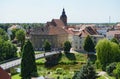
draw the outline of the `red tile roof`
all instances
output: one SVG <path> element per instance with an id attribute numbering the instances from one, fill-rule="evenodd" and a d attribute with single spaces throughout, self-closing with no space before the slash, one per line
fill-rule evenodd
<path id="1" fill-rule="evenodd" d="M 108 31 L 107 33 L 107 36 L 111 35 L 110 36 L 112 35 L 119 34 L 120 34 L 120 30 L 116 30 L 112 31 Z"/>
<path id="2" fill-rule="evenodd" d="M 0 67 L 0 79 L 11 79 L 11 78 L 7 72 L 5 71 Z"/>

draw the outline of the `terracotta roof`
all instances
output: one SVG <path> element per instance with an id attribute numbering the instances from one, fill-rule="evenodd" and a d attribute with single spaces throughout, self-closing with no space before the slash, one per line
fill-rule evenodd
<path id="1" fill-rule="evenodd" d="M 11 78 L 7 72 L 5 71 L 0 67 L 0 79 L 11 79 Z"/>
<path id="2" fill-rule="evenodd" d="M 106 35 L 108 36 L 108 35 L 112 36 L 110 35 L 120 34 L 120 30 L 115 30 L 113 31 L 108 31 Z"/>
<path id="3" fill-rule="evenodd" d="M 63 24 L 62 20 L 58 19 L 52 19 L 52 22 L 55 23 L 56 27 L 57 26 L 63 27 L 64 26 L 64 22 Z"/>
<path id="4" fill-rule="evenodd" d="M 65 31 L 69 34 L 74 35 L 74 34 L 73 30 L 65 29 Z"/>
<path id="5" fill-rule="evenodd" d="M 63 28 L 59 27 L 53 27 L 51 26 L 49 30 L 49 33 L 47 34 L 52 35 L 56 35 L 63 34 L 67 34 L 67 33 Z"/>

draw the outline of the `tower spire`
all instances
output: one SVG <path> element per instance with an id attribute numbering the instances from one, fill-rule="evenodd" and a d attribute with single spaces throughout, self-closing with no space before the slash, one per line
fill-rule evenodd
<path id="1" fill-rule="evenodd" d="M 63 9 L 61 17 L 60 15 L 60 21 L 61 19 L 66 27 L 67 25 L 67 18 L 64 7 Z"/>

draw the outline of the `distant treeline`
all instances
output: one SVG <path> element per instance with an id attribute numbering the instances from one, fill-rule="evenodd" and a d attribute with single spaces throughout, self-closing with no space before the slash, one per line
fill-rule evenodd
<path id="1" fill-rule="evenodd" d="M 68 25 L 74 25 L 87 24 L 95 24 L 97 26 L 111 26 L 116 24 L 118 23 L 68 23 Z"/>
<path id="2" fill-rule="evenodd" d="M 7 29 L 13 25 L 19 25 L 23 27 L 25 29 L 32 27 L 38 27 L 45 26 L 45 23 L 0 23 L 0 28 L 5 29 L 3 30 L 7 31 Z M 68 23 L 68 25 L 74 25 L 87 24 L 95 24 L 97 26 L 112 26 L 118 23 Z"/>
<path id="3" fill-rule="evenodd" d="M 5 29 L 3 30 L 7 31 L 7 29 L 13 25 L 19 25 L 23 27 L 25 29 L 32 27 L 40 27 L 46 25 L 43 23 L 0 23 L 0 28 Z"/>

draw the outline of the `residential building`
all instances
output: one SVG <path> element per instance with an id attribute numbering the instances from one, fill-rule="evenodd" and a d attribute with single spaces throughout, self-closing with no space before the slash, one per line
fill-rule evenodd
<path id="1" fill-rule="evenodd" d="M 94 43 L 96 44 L 99 40 L 104 38 L 104 36 L 102 35 L 98 35 L 98 33 L 95 29 L 94 27 L 90 26 L 82 26 L 80 29 L 80 31 L 75 33 L 73 37 L 74 39 L 72 47 L 73 45 L 73 49 L 78 50 L 84 50 L 83 45 L 84 45 L 84 41 L 88 34 L 89 35 L 90 35 Z"/>
<path id="2" fill-rule="evenodd" d="M 120 41 L 120 30 L 111 30 L 113 31 L 108 31 L 106 34 L 106 38 L 110 40 L 113 38 L 115 38 Z"/>
<path id="3" fill-rule="evenodd" d="M 4 70 L 0 67 L 0 79 L 11 79 L 10 75 Z"/>

